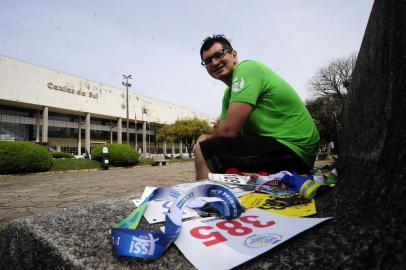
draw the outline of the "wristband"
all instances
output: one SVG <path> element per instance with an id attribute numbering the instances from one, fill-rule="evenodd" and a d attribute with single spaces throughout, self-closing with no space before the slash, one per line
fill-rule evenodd
<path id="1" fill-rule="evenodd" d="M 169 246 L 178 236 L 180 232 L 182 223 L 182 215 L 184 208 L 198 197 L 219 197 L 222 201 L 213 202 L 213 207 L 218 210 L 224 219 L 229 219 L 238 218 L 244 210 L 237 199 L 230 190 L 221 185 L 209 184 L 200 184 L 188 190 L 181 195 L 176 190 L 169 188 L 158 188 L 140 204 L 140 206 L 132 211 L 126 218 L 118 223 L 113 225 L 111 230 L 113 251 L 116 255 L 134 257 L 145 259 L 157 259 L 161 257 Z M 161 199 L 169 199 L 174 201 L 166 215 L 166 219 L 164 233 L 160 232 L 154 232 L 136 229 L 142 216 L 150 201 Z"/>

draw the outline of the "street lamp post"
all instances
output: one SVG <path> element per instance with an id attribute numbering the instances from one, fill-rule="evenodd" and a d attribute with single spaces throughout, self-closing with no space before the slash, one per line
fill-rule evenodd
<path id="1" fill-rule="evenodd" d="M 149 121 L 144 121 L 144 117 L 143 116 L 144 114 L 148 115 L 147 108 L 145 108 L 144 105 L 141 109 L 142 114 L 143 130 L 143 139 L 142 137 L 143 143 L 143 151 L 145 155 L 147 151 L 149 153 L 151 152 L 147 149 L 146 140 L 146 124 L 148 123 L 149 126 Z M 145 126 L 145 130 L 144 128 Z"/>
<path id="2" fill-rule="evenodd" d="M 126 136 L 127 145 L 129 145 L 129 105 L 128 92 L 128 88 L 132 86 L 131 85 L 128 81 L 128 80 L 132 79 L 132 75 L 126 75 L 122 74 L 123 78 L 126 81 L 122 81 L 122 83 L 125 87 L 126 85 L 126 128 L 127 138 Z"/>

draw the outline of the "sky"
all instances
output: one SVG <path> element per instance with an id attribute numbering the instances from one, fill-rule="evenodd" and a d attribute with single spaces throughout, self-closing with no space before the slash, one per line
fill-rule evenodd
<path id="1" fill-rule="evenodd" d="M 115 1 L 97 0 L 44 0 L 40 1 L 22 0 L 0 0 L 0 55 L 6 56 L 96 82 L 122 89 L 122 74 L 132 74 L 130 91 L 202 112 L 214 117 L 219 115 L 225 85 L 220 81 L 214 80 L 200 64 L 200 48 L 203 38 L 213 34 L 225 34 L 231 41 L 240 61 L 250 59 L 261 61 L 273 69 L 294 87 L 303 101 L 313 98 L 308 88 L 308 81 L 320 67 L 326 65 L 333 59 L 347 56 L 359 50 L 373 3 L 372 0 L 219 0 L 121 0 Z"/>

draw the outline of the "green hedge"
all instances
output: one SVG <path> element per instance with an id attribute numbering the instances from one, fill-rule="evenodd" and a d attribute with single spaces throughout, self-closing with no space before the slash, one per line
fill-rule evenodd
<path id="1" fill-rule="evenodd" d="M 92 159 L 99 161 L 102 161 L 102 148 L 106 146 L 109 151 L 108 157 L 109 155 L 109 164 L 117 166 L 131 166 L 136 165 L 139 161 L 140 154 L 133 148 L 125 144 L 109 144 L 100 146 L 92 150 Z"/>
<path id="2" fill-rule="evenodd" d="M 74 155 L 70 154 L 71 153 L 61 152 L 52 152 L 52 157 L 58 159 L 63 158 L 70 159 L 75 158 Z"/>
<path id="3" fill-rule="evenodd" d="M 42 171 L 47 171 L 51 168 L 52 164 L 52 157 L 45 147 L 39 145 L 31 142 L 20 142 L 4 141 L 0 141 L 0 174 L 15 173 L 37 172 Z"/>

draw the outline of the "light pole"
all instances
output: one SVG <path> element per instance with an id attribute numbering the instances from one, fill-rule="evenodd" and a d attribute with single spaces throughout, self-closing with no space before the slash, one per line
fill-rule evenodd
<path id="1" fill-rule="evenodd" d="M 144 118 L 143 115 L 146 114 L 148 115 L 147 109 L 144 106 L 140 109 L 142 110 L 142 114 L 143 130 L 143 134 L 142 138 L 143 144 L 143 152 L 145 155 L 147 151 L 146 138 L 146 126 L 147 122 L 145 120 L 144 122 Z"/>
<path id="2" fill-rule="evenodd" d="M 129 105 L 128 92 L 128 88 L 132 86 L 131 85 L 128 81 L 130 79 L 132 79 L 132 75 L 126 75 L 122 74 L 123 78 L 125 81 L 122 81 L 122 83 L 125 87 L 126 85 L 126 131 L 127 135 L 126 139 L 127 141 L 127 145 L 129 145 Z"/>

